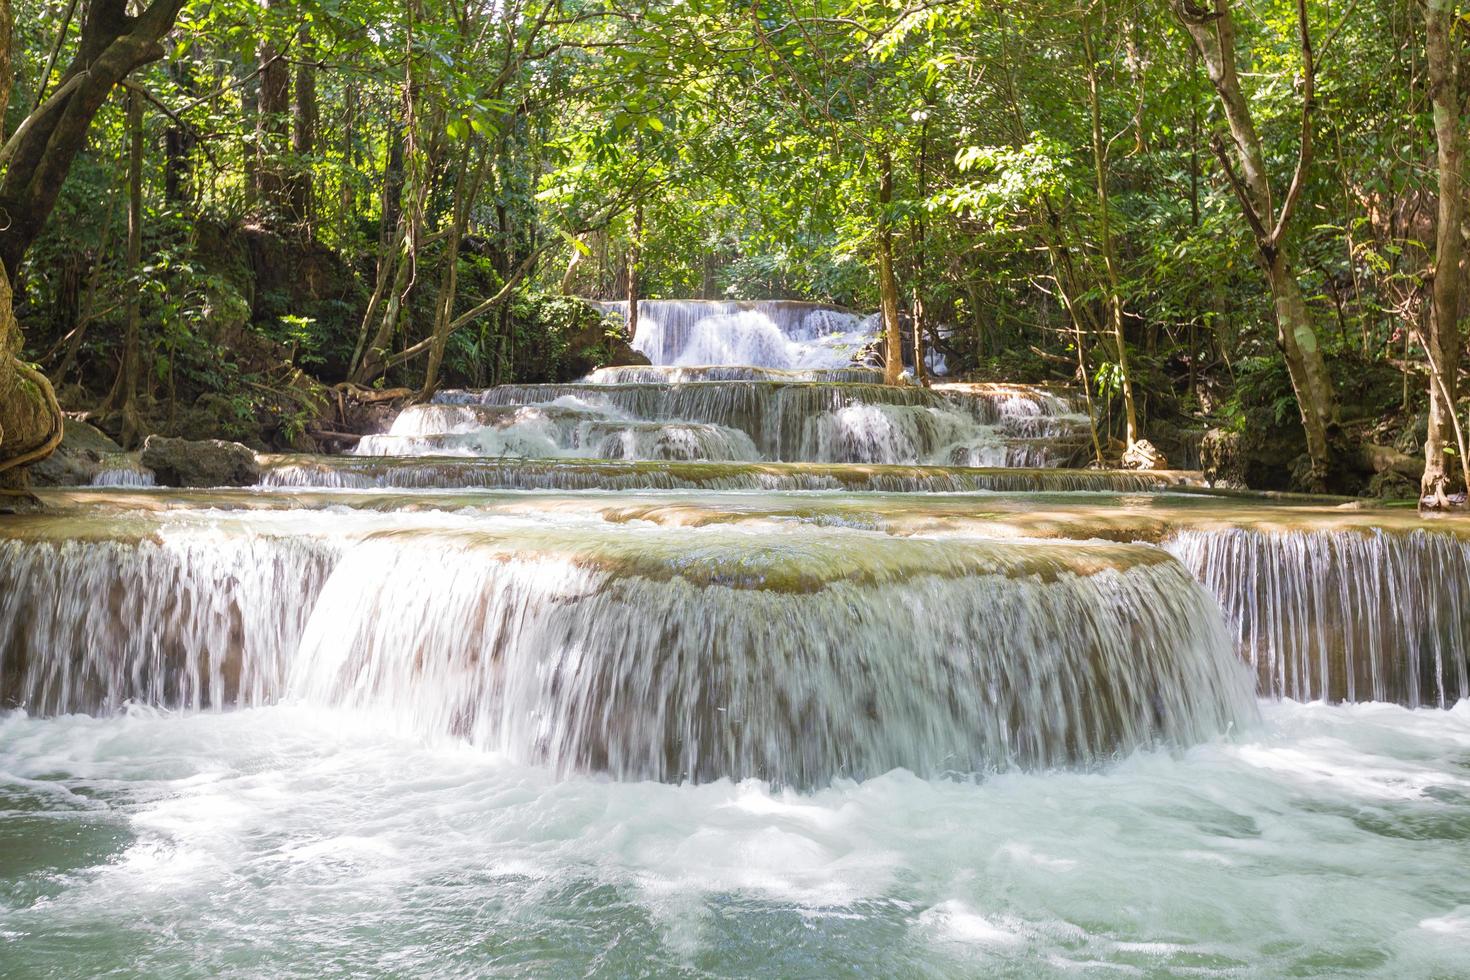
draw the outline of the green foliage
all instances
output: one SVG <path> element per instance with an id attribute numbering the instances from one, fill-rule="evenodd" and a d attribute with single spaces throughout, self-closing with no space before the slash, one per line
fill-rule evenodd
<path id="1" fill-rule="evenodd" d="M 1240 426 L 1250 411 L 1290 425 L 1297 410 L 1275 343 L 1274 313 L 1241 211 L 1209 143 L 1224 127 L 1213 91 L 1167 4 L 1077 4 L 1048 0 L 920 6 L 834 2 L 469 3 L 312 0 L 272 3 L 190 0 L 161 60 L 135 79 L 176 116 L 146 112 L 142 263 L 126 267 L 125 123 L 119 97 L 102 107 L 52 219 L 20 273 L 18 301 L 31 352 L 54 370 L 67 337 L 85 320 L 80 381 L 97 393 L 115 377 L 127 298 L 140 294 L 149 394 L 173 404 L 211 394 L 228 426 L 246 427 L 266 406 L 254 388 L 295 367 L 332 382 L 348 375 L 380 269 L 399 253 L 413 260 L 402 295 L 391 351 L 422 343 L 436 322 L 449 229 L 461 212 L 465 237 L 450 309 L 459 318 L 512 282 L 509 300 L 449 335 L 442 381 L 465 384 L 556 376 L 605 343 L 562 291 L 620 299 L 635 250 L 642 296 L 805 297 L 869 310 L 877 304 L 873 257 L 880 228 L 891 236 L 902 299 L 952 331 L 953 368 L 992 377 L 1067 378 L 1080 326 L 1088 376 L 1104 399 L 1120 389 L 1119 355 L 1109 333 L 1103 227 L 1116 242 L 1116 278 L 1134 374 L 1159 407 L 1190 397 Z M 1419 315 L 1432 237 L 1433 135 L 1424 100 L 1422 21 L 1402 2 L 1307 5 L 1320 53 L 1314 163 L 1306 170 L 1300 226 L 1287 242 L 1325 351 L 1397 396 L 1376 365 L 1417 352 L 1401 331 Z M 1285 189 L 1295 167 L 1301 121 L 1296 6 L 1283 0 L 1237 2 L 1241 71 L 1274 186 Z M 54 0 L 17 0 L 16 81 L 6 131 L 34 104 L 62 11 Z M 309 147 L 295 137 L 304 104 L 263 116 L 260 95 L 267 51 L 286 52 L 291 99 L 310 68 L 318 126 Z M 263 190 L 262 171 L 306 181 L 312 212 L 303 223 Z M 1099 202 L 1089 106 L 1095 81 L 1108 209 Z M 396 367 L 385 384 L 421 384 L 424 358 Z M 1353 394 L 1357 404 L 1391 410 L 1391 397 Z M 75 51 L 76 29 L 62 39 L 61 63 Z M 883 173 L 891 175 L 891 201 L 879 202 Z"/>

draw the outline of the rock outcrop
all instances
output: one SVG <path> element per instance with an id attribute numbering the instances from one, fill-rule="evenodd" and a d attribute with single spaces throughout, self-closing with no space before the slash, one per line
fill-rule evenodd
<path id="1" fill-rule="evenodd" d="M 159 485 L 185 487 L 249 486 L 259 481 L 260 469 L 253 451 L 241 444 L 219 440 L 193 441 L 152 435 L 144 443 L 141 458 L 142 464 L 153 471 Z"/>

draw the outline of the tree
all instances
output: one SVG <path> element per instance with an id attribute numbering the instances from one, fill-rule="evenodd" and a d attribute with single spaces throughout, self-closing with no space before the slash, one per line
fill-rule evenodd
<path id="1" fill-rule="evenodd" d="M 21 361 L 22 335 L 12 309 L 11 283 L 29 246 L 35 241 L 56 203 L 63 181 L 85 142 L 90 123 L 112 90 L 136 68 L 162 57 L 161 39 L 171 28 L 184 0 L 155 0 L 135 16 L 127 14 L 125 0 L 96 0 L 87 8 L 76 53 L 57 85 L 22 121 L 0 151 L 0 162 L 7 166 L 0 184 L 0 210 L 9 220 L 0 232 L 0 261 L 5 271 L 0 289 L 0 489 L 24 486 L 24 468 L 52 453 L 64 430 L 60 407 L 49 382 L 41 372 Z M 12 75 L 13 16 L 9 0 L 0 0 L 0 78 L 4 87 L 0 110 L 8 105 Z"/>
<path id="2" fill-rule="evenodd" d="M 1290 239 L 1312 161 L 1315 66 L 1305 0 L 1295 0 L 1301 67 L 1300 133 L 1294 171 L 1286 194 L 1277 209 L 1263 147 L 1237 69 L 1236 29 L 1229 0 L 1213 0 L 1211 7 L 1202 7 L 1190 0 L 1175 0 L 1174 9 L 1198 49 L 1227 121 L 1239 170 L 1220 135 L 1211 142 L 1250 229 L 1272 296 L 1279 344 L 1287 365 L 1305 431 L 1311 464 L 1310 487 L 1326 490 L 1334 464 L 1334 445 L 1339 424 L 1335 393 L 1293 262 Z"/>
<path id="3" fill-rule="evenodd" d="M 135 70 L 164 56 L 161 41 L 172 27 L 185 0 L 153 0 L 137 15 L 127 14 L 128 0 L 95 0 L 87 6 L 76 53 L 54 89 L 37 108 L 25 117 L 0 152 L 0 163 L 7 167 L 0 183 L 0 210 L 9 219 L 0 230 L 0 259 L 13 282 L 25 254 L 50 215 L 73 161 L 84 146 L 92 120 L 115 87 Z"/>
<path id="4" fill-rule="evenodd" d="M 1456 415 L 1457 382 L 1462 342 L 1459 327 L 1462 277 L 1464 186 L 1464 139 L 1459 76 L 1460 46 L 1454 42 L 1455 20 L 1453 0 L 1425 0 L 1426 43 L 1430 94 L 1437 148 L 1437 193 L 1436 245 L 1432 277 L 1432 305 L 1425 345 L 1429 370 L 1429 417 L 1421 498 L 1428 507 L 1448 507 L 1451 493 L 1470 481 L 1470 469 L 1466 469 L 1461 486 L 1456 487 L 1455 470 L 1448 461 L 1453 442 L 1458 445 L 1461 467 L 1470 467 Z"/>

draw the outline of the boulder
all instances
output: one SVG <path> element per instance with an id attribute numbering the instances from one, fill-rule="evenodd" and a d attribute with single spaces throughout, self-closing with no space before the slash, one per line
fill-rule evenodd
<path id="1" fill-rule="evenodd" d="M 159 484 L 164 486 L 187 487 L 246 486 L 256 484 L 260 475 L 260 469 L 253 451 L 241 444 L 219 440 L 201 440 L 195 441 L 152 435 L 144 443 L 141 458 L 142 464 L 153 471 Z"/>
<path id="2" fill-rule="evenodd" d="M 578 379 L 601 367 L 650 365 L 650 361 L 644 354 L 632 348 L 619 325 L 612 325 L 599 314 L 594 313 L 577 318 L 575 327 L 566 334 L 566 348 L 561 358 L 559 380 L 570 381 Z"/>
<path id="3" fill-rule="evenodd" d="M 31 467 L 29 474 L 32 484 L 36 486 L 83 486 L 91 484 L 104 459 L 122 452 L 122 448 L 98 428 L 77 419 L 65 418 L 62 442 L 50 456 Z"/>

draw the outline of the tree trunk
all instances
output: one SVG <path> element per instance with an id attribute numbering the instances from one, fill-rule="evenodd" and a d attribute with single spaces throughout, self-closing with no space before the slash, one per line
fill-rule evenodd
<path id="1" fill-rule="evenodd" d="M 1303 293 L 1283 254 L 1279 252 L 1267 269 L 1278 331 L 1278 345 L 1283 354 L 1298 402 L 1304 427 L 1309 455 L 1313 463 L 1315 479 L 1321 484 L 1327 477 L 1326 462 L 1332 458 L 1333 448 L 1330 443 L 1336 424 L 1334 395 Z"/>
<path id="2" fill-rule="evenodd" d="M 273 40 L 265 37 L 258 46 L 259 84 L 256 123 L 256 154 L 257 200 L 266 217 L 273 220 L 290 215 L 290 204 L 287 192 L 286 153 L 289 143 L 290 69 Z M 281 0 L 272 0 L 269 6 L 279 6 Z"/>
<path id="3" fill-rule="evenodd" d="M 919 384 L 927 384 L 927 367 L 925 361 L 924 332 L 927 326 L 927 319 L 924 300 L 927 233 L 923 207 L 919 207 L 913 222 L 914 247 L 913 280 L 911 286 L 912 303 L 911 308 L 913 339 L 914 375 Z M 927 171 L 929 114 L 932 108 L 932 101 L 926 98 L 924 116 L 921 122 L 916 171 L 919 198 L 921 202 L 927 201 L 928 195 Z"/>
<path id="4" fill-rule="evenodd" d="M 195 141 L 193 132 L 172 119 L 165 133 L 164 198 L 169 205 L 182 206 L 190 195 L 191 187 L 191 166 L 190 155 L 194 148 Z M 185 61 L 177 59 L 169 62 L 167 72 L 174 85 L 183 93 L 192 95 L 197 87 L 194 83 L 192 67 Z"/>
<path id="5" fill-rule="evenodd" d="M 50 383 L 44 376 L 19 359 L 22 347 L 22 335 L 12 311 L 12 295 L 9 276 L 0 269 L 0 512 L 9 508 L 9 500 L 22 494 L 26 481 L 26 467 L 50 454 L 59 443 L 63 432 L 62 416 Z M 0 0 L 0 119 L 8 105 L 13 77 L 11 51 L 13 20 L 10 0 Z"/>
<path id="6" fill-rule="evenodd" d="M 299 60 L 296 70 L 292 114 L 292 159 L 289 182 L 289 199 L 288 218 L 300 231 L 305 239 L 310 239 L 314 200 L 311 157 L 315 150 L 319 118 L 316 85 L 316 67 L 312 60 L 310 29 L 305 22 L 298 27 L 297 48 Z"/>
<path id="7" fill-rule="evenodd" d="M 358 84 L 352 80 L 345 83 L 344 110 L 341 122 L 341 152 L 345 170 L 342 176 L 339 191 L 339 224 L 341 237 L 345 240 L 349 239 L 355 211 L 356 185 L 359 163 L 356 135 L 359 111 Z"/>
<path id="8" fill-rule="evenodd" d="M 1308 489 L 1326 490 L 1334 468 L 1334 447 L 1338 426 L 1336 398 L 1300 286 L 1296 279 L 1287 242 L 1313 153 L 1311 117 L 1315 99 L 1315 66 L 1304 0 L 1296 0 L 1297 25 L 1302 55 L 1302 105 L 1299 153 L 1293 178 L 1279 210 L 1274 202 L 1261 139 L 1255 127 L 1236 69 L 1235 33 L 1229 0 L 1214 0 L 1210 9 L 1203 10 L 1188 0 L 1174 0 L 1175 12 L 1190 34 L 1203 61 L 1226 118 L 1239 170 L 1219 137 L 1212 144 L 1257 244 L 1259 263 L 1265 271 L 1272 294 L 1280 347 L 1288 368 L 1306 436 L 1312 466 Z"/>
<path id="9" fill-rule="evenodd" d="M 440 286 L 436 304 L 435 319 L 424 383 L 419 396 L 426 400 L 432 395 L 437 385 L 452 321 L 458 281 L 458 262 L 465 230 L 478 193 L 485 165 L 484 153 L 478 155 L 476 165 L 471 173 L 470 147 L 467 142 L 460 159 L 455 184 L 451 222 L 444 252 Z"/>
<path id="10" fill-rule="evenodd" d="M 884 384 L 898 385 L 903 369 L 898 289 L 893 268 L 892 234 L 890 217 L 888 213 L 892 198 L 892 167 L 890 154 L 885 149 L 880 156 L 879 210 L 876 232 L 876 239 L 881 318 L 885 340 Z"/>
<path id="11" fill-rule="evenodd" d="M 1117 354 L 1125 416 L 1125 442 L 1130 449 L 1138 441 L 1139 433 L 1124 327 L 1123 302 L 1121 297 L 1115 245 L 1112 234 L 1106 158 L 1107 151 L 1102 130 L 1099 84 L 1090 22 L 1084 18 L 1082 37 L 1088 77 L 1088 92 L 1091 123 L 1091 139 L 1096 193 L 1099 212 L 1099 232 L 1106 276 L 1106 303 Z"/>
<path id="12" fill-rule="evenodd" d="M 1425 7 L 1429 84 L 1437 143 L 1438 191 L 1436 246 L 1432 285 L 1432 310 L 1425 343 L 1430 368 L 1428 436 L 1425 445 L 1425 464 L 1421 485 L 1421 498 L 1425 506 L 1441 508 L 1450 504 L 1450 495 L 1457 490 L 1456 470 L 1447 458 L 1455 438 L 1457 379 L 1461 347 L 1459 325 L 1462 247 L 1464 135 L 1462 131 L 1458 77 L 1459 51 L 1453 42 L 1454 0 L 1428 0 Z M 1460 446 L 1462 467 L 1470 467 Z"/>

